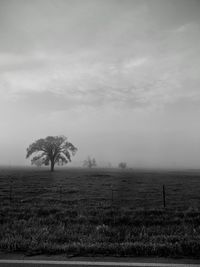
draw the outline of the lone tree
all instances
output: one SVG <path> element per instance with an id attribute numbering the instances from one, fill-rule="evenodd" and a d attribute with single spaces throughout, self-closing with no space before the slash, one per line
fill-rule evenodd
<path id="1" fill-rule="evenodd" d="M 97 165 L 95 158 L 91 159 L 93 158 L 88 157 L 85 161 L 84 159 L 83 165 L 84 167 L 93 168 L 91 167 L 96 167 Z"/>
<path id="2" fill-rule="evenodd" d="M 43 139 L 40 139 L 31 144 L 30 145 L 27 149 L 27 153 L 26 158 L 30 157 L 33 154 L 37 154 L 32 158 L 31 163 L 34 164 L 39 160 L 40 160 L 42 164 L 48 166 L 50 163 L 51 171 L 54 171 L 54 168 L 55 164 L 62 164 L 60 165 L 66 164 L 71 161 L 71 155 L 75 155 L 77 149 L 72 143 L 68 142 L 66 137 L 64 136 L 49 136 Z"/>
<path id="3" fill-rule="evenodd" d="M 127 165 L 125 162 L 120 162 L 118 165 L 119 168 L 124 169 L 128 166 Z"/>

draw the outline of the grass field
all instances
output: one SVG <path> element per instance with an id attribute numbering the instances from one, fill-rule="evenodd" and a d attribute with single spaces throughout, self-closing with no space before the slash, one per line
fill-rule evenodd
<path id="1" fill-rule="evenodd" d="M 109 170 L 97 169 L 92 170 L 84 169 L 61 169 L 51 173 L 45 169 L 0 168 L 0 250 L 6 252 L 22 252 L 30 255 L 37 254 L 51 254 L 64 253 L 69 256 L 92 255 L 139 256 L 195 257 L 200 257 L 200 172 L 189 171 L 185 172 L 153 171 L 139 171 L 129 170 L 121 171 L 113 169 Z M 166 190 L 166 209 L 163 208 L 162 189 L 164 183 Z"/>

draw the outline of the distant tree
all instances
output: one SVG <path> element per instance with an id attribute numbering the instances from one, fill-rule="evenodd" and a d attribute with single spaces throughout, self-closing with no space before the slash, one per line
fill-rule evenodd
<path id="1" fill-rule="evenodd" d="M 36 165 L 39 169 L 43 164 L 43 163 L 42 159 L 37 159 L 39 160 L 35 160 L 32 164 Z"/>
<path id="2" fill-rule="evenodd" d="M 26 158 L 30 157 L 33 154 L 37 154 L 32 158 L 31 163 L 34 164 L 39 160 L 41 161 L 42 165 L 49 165 L 50 163 L 50 167 L 51 171 L 54 171 L 54 168 L 55 164 L 62 164 L 60 165 L 66 164 L 71 161 L 71 155 L 75 155 L 77 149 L 72 143 L 68 142 L 66 137 L 64 136 L 49 136 L 43 139 L 40 139 L 31 144 L 27 149 L 27 153 Z"/>
<path id="3" fill-rule="evenodd" d="M 107 168 L 112 168 L 112 164 L 109 162 L 108 161 Z"/>
<path id="4" fill-rule="evenodd" d="M 120 162 L 118 165 L 119 168 L 124 169 L 128 166 L 127 165 L 125 162 Z"/>
<path id="5" fill-rule="evenodd" d="M 92 158 L 88 157 L 85 161 L 84 159 L 83 165 L 84 167 L 91 168 L 98 166 L 97 165 L 95 158 Z"/>

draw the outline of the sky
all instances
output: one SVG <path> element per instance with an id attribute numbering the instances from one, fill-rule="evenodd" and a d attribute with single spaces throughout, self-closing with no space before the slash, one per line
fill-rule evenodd
<path id="1" fill-rule="evenodd" d="M 64 135 L 79 149 L 70 166 L 80 166 L 87 156 L 95 157 L 99 166 L 116 165 L 123 160 L 132 168 L 200 168 L 200 15 L 200 0 L 53 0 L 0 0 L 0 164 L 19 165 L 30 165 L 30 160 L 25 159 L 26 149 L 33 141 L 47 136 Z"/>

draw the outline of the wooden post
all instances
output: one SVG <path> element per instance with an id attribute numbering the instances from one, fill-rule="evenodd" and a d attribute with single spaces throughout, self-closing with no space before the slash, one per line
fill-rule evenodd
<path id="1" fill-rule="evenodd" d="M 165 185 L 163 185 L 163 203 L 164 209 L 166 206 L 166 198 L 165 189 Z"/>
<path id="2" fill-rule="evenodd" d="M 10 205 L 12 202 L 12 180 L 10 180 L 9 194 Z"/>
<path id="3" fill-rule="evenodd" d="M 60 186 L 60 202 L 62 199 L 62 186 Z"/>
<path id="4" fill-rule="evenodd" d="M 113 203 L 114 199 L 114 190 L 112 186 L 111 189 L 111 204 L 112 216 L 113 224 L 115 224 L 115 220 L 114 209 Z"/>
<path id="5" fill-rule="evenodd" d="M 111 189 L 112 191 L 112 206 L 113 204 L 113 189 Z"/>

